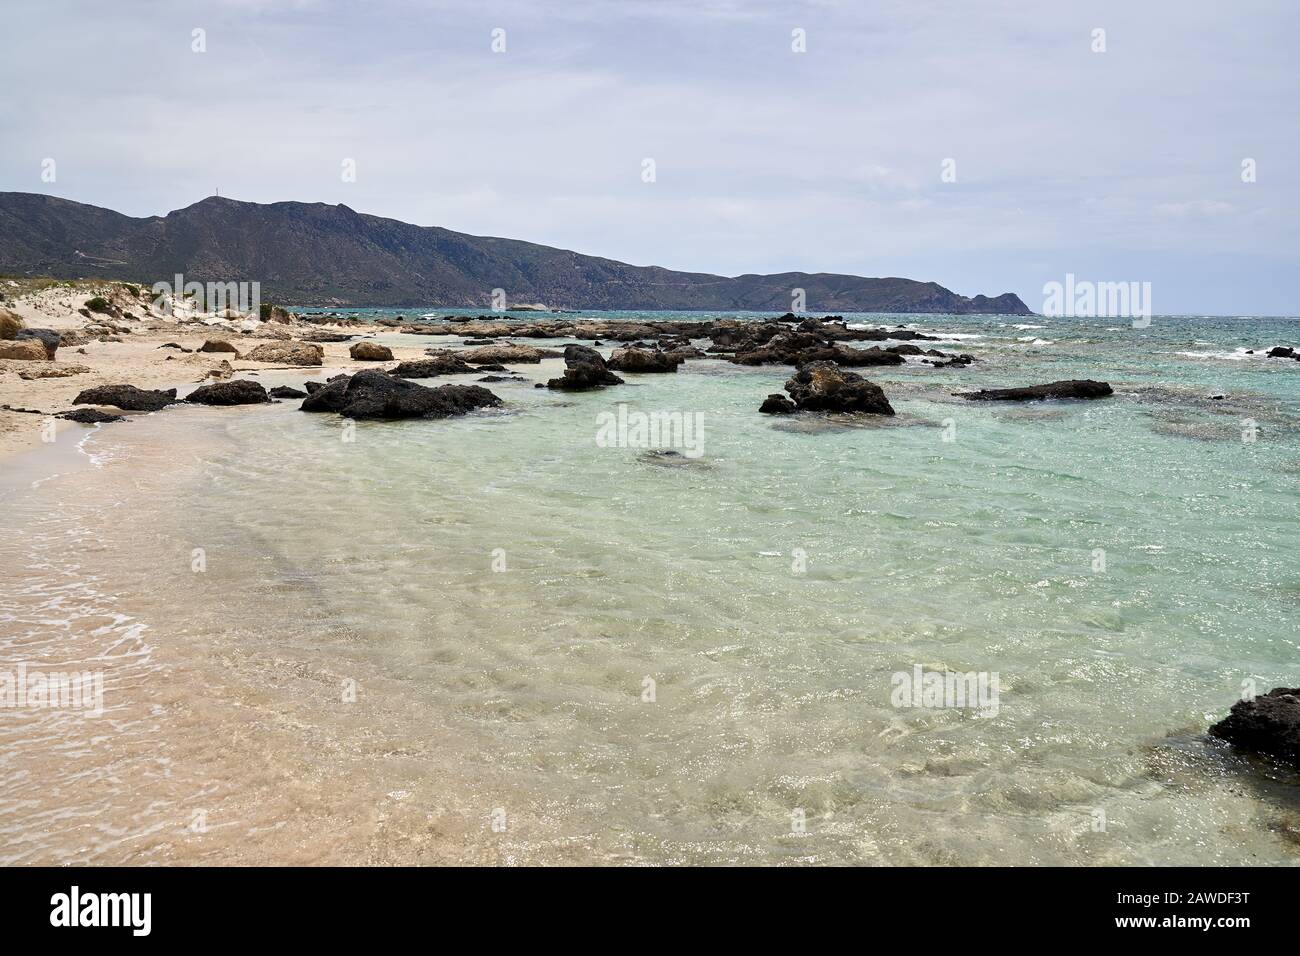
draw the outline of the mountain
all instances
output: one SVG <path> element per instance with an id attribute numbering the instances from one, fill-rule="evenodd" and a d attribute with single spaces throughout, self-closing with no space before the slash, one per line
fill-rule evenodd
<path id="1" fill-rule="evenodd" d="M 344 205 L 289 202 L 262 204 L 212 197 L 161 217 L 133 218 L 106 209 L 39 194 L 0 191 L 0 272 L 58 277 L 122 279 L 150 284 L 182 274 L 186 281 L 259 281 L 262 301 L 298 305 L 489 307 L 493 288 L 504 289 L 509 303 L 543 302 L 554 307 L 578 309 L 788 311 L 793 288 L 805 289 L 807 309 L 822 312 L 857 312 L 1033 314 L 1016 295 L 962 297 L 933 282 L 801 272 L 730 277 L 637 266 L 518 240 L 476 236 L 358 213 Z"/>

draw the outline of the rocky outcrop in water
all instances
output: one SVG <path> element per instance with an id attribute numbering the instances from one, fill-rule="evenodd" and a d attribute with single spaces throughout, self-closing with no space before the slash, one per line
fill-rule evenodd
<path id="1" fill-rule="evenodd" d="M 1280 346 L 1270 349 L 1267 354 L 1268 358 L 1287 358 L 1300 360 L 1300 354 L 1290 347 Z"/>
<path id="2" fill-rule="evenodd" d="M 1228 716 L 1210 728 L 1210 734 L 1245 750 L 1273 757 L 1300 769 L 1300 688 L 1287 688 L 1279 687 L 1251 700 L 1242 700 L 1233 705 Z"/>
<path id="3" fill-rule="evenodd" d="M 270 397 L 281 399 L 291 399 L 304 398 L 308 393 L 290 386 L 284 385 L 272 387 L 268 393 Z"/>
<path id="4" fill-rule="evenodd" d="M 854 372 L 844 370 L 832 362 L 818 361 L 802 366 L 784 385 L 798 410 L 810 411 L 857 412 L 886 415 L 895 414 L 882 389 Z"/>
<path id="5" fill-rule="evenodd" d="M 993 389 L 982 389 L 974 392 L 958 393 L 952 394 L 973 401 L 1032 401 L 1050 399 L 1096 399 L 1113 395 L 1113 389 L 1108 383 L 1091 380 L 1068 380 L 1024 387 Z"/>
<path id="6" fill-rule="evenodd" d="M 633 373 L 675 373 L 683 359 L 673 354 L 661 351 L 637 348 L 620 348 L 614 350 L 606 364 L 608 368 L 615 371 Z"/>
<path id="7" fill-rule="evenodd" d="M 116 422 L 125 420 L 124 416 L 107 413 L 91 408 L 83 408 L 58 413 L 55 417 L 84 424 L 98 424 Z"/>
<path id="8" fill-rule="evenodd" d="M 789 398 L 779 393 L 771 393 L 767 397 L 759 408 L 760 413 L 771 414 L 790 414 L 797 410 L 795 405 Z"/>
<path id="9" fill-rule="evenodd" d="M 191 403 L 218 406 L 226 406 L 267 403 L 272 399 L 261 384 L 248 380 L 233 380 L 199 387 L 186 396 L 185 401 Z"/>
<path id="10" fill-rule="evenodd" d="M 562 378 L 551 379 L 547 383 L 547 388 L 571 391 L 591 390 L 611 385 L 623 384 L 623 380 L 609 371 L 604 360 L 596 350 L 585 346 L 572 345 L 565 347 L 564 356 L 567 367 Z"/>
<path id="11" fill-rule="evenodd" d="M 430 388 L 379 371 L 365 370 L 350 376 L 339 376 L 312 390 L 301 406 L 301 410 L 309 412 L 336 412 L 348 418 L 367 419 L 439 418 L 465 414 L 477 408 L 499 406 L 501 400 L 490 391 L 477 385 L 446 385 Z"/>
<path id="12" fill-rule="evenodd" d="M 111 406 L 130 411 L 157 411 L 177 402 L 176 389 L 160 390 L 144 390 L 132 385 L 125 384 L 94 387 L 80 392 L 72 403 L 78 405 L 102 405 Z"/>

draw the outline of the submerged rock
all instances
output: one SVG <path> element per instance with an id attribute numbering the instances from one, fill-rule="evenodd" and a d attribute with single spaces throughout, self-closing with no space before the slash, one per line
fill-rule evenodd
<path id="1" fill-rule="evenodd" d="M 956 396 L 975 401 L 1028 401 L 1065 398 L 1094 399 L 1106 397 L 1113 394 L 1113 389 L 1108 383 L 1091 380 L 1068 380 L 1023 387 L 996 389 L 982 389 L 974 392 L 960 393 L 952 393 Z"/>
<path id="2" fill-rule="evenodd" d="M 73 403 L 79 405 L 107 405 L 130 411 L 157 411 L 177 402 L 176 389 L 160 390 L 144 390 L 132 385 L 107 385 L 84 390 L 77 395 Z"/>
<path id="3" fill-rule="evenodd" d="M 887 415 L 895 414 L 882 389 L 854 372 L 846 371 L 829 361 L 818 361 L 802 366 L 784 385 L 799 410 L 849 412 L 858 412 Z"/>
<path id="4" fill-rule="evenodd" d="M 271 400 L 263 386 L 259 383 L 247 380 L 237 380 L 201 386 L 186 397 L 185 402 L 218 406 L 225 406 L 266 403 Z"/>
<path id="5" fill-rule="evenodd" d="M 1210 728 L 1209 733 L 1242 749 L 1276 758 L 1300 769 L 1300 688 L 1287 688 L 1279 687 L 1251 700 L 1242 700 L 1233 705 L 1228 716 Z"/>
<path id="6" fill-rule="evenodd" d="M 345 417 L 357 419 L 397 419 L 419 417 L 434 418 L 465 414 L 477 408 L 499 406 L 501 400 L 490 391 L 476 385 L 446 385 L 430 388 L 379 371 L 365 370 L 350 376 L 339 376 L 312 391 L 301 405 L 301 410 L 311 412 L 337 412 Z"/>
<path id="7" fill-rule="evenodd" d="M 350 357 L 355 360 L 362 361 L 388 361 L 394 358 L 392 351 L 388 347 L 369 341 L 361 341 L 352 345 L 349 350 Z"/>
<path id="8" fill-rule="evenodd" d="M 623 384 L 623 380 L 609 371 L 604 360 L 596 350 L 579 344 L 565 347 L 564 356 L 567 367 L 562 378 L 550 379 L 545 386 L 551 389 L 577 391 L 595 389 L 610 385 Z"/>

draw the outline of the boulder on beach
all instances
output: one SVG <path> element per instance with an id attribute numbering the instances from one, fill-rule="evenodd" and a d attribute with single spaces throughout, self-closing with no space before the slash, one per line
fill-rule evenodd
<path id="1" fill-rule="evenodd" d="M 389 361 L 394 359 L 392 351 L 387 347 L 371 341 L 362 341 L 354 344 L 350 347 L 349 352 L 351 358 L 358 361 Z"/>
<path id="2" fill-rule="evenodd" d="M 388 373 L 401 378 L 428 378 L 443 375 L 471 373 L 477 371 L 460 359 L 450 354 L 432 356 L 427 359 L 401 362 Z"/>
<path id="3" fill-rule="evenodd" d="M 301 405 L 301 410 L 309 412 L 336 412 L 348 418 L 367 419 L 437 418 L 465 414 L 477 408 L 499 406 L 501 400 L 490 391 L 477 385 L 447 385 L 431 388 L 376 370 L 363 370 L 351 376 L 338 376 L 312 391 Z"/>
<path id="4" fill-rule="evenodd" d="M 614 350 L 606 364 L 609 369 L 621 372 L 648 373 L 675 373 L 684 358 L 667 352 L 636 348 L 620 348 Z"/>
<path id="5" fill-rule="evenodd" d="M 952 394 L 973 401 L 1028 401 L 1071 398 L 1076 399 L 1096 399 L 1113 395 L 1113 389 L 1108 383 L 1091 380 L 1068 380 L 1024 387 L 993 389 L 982 389 L 974 392 L 958 393 Z"/>
<path id="6" fill-rule="evenodd" d="M 226 353 L 233 354 L 236 358 L 240 358 L 240 354 L 237 348 L 231 343 L 227 341 L 218 339 L 208 339 L 199 347 L 197 351 L 203 353 Z"/>
<path id="7" fill-rule="evenodd" d="M 185 402 L 218 406 L 225 406 L 266 403 L 271 400 L 263 386 L 259 383 L 248 380 L 234 380 L 202 386 L 190 393 L 186 398 Z"/>
<path id="8" fill-rule="evenodd" d="M 15 313 L 7 309 L 0 308 L 0 340 L 11 340 L 15 338 L 17 332 L 25 327 L 24 321 Z"/>
<path id="9" fill-rule="evenodd" d="M 53 360 L 58 349 L 62 343 L 60 333 L 51 329 L 29 328 L 24 328 L 17 331 L 14 337 L 14 341 L 39 341 L 44 347 L 47 359 Z"/>
<path id="10" fill-rule="evenodd" d="M 785 388 L 799 410 L 814 411 L 857 412 L 886 415 L 895 414 L 882 389 L 854 372 L 843 370 L 833 362 L 819 361 L 801 366 L 785 384 Z"/>
<path id="11" fill-rule="evenodd" d="M 560 357 L 561 353 L 548 349 L 542 349 L 525 345 L 506 345 L 479 346 L 456 353 L 462 361 L 476 365 L 480 364 L 537 363 L 546 358 Z"/>
<path id="12" fill-rule="evenodd" d="M 158 411 L 176 402 L 176 389 L 160 390 L 144 390 L 131 384 L 101 386 L 84 390 L 77 395 L 72 404 L 79 405 L 98 405 L 111 406 L 130 411 Z"/>
<path id="13" fill-rule="evenodd" d="M 789 414 L 796 411 L 796 406 L 789 398 L 779 393 L 771 393 L 767 397 L 759 408 L 760 413 L 771 414 Z"/>
<path id="14" fill-rule="evenodd" d="M 0 359 L 7 359 L 27 361 L 47 361 L 48 357 L 46 347 L 41 341 L 33 339 L 26 340 L 0 340 Z"/>
<path id="15" fill-rule="evenodd" d="M 623 380 L 609 371 L 603 358 L 595 349 L 579 345 L 570 345 L 565 348 L 564 357 L 567 366 L 562 377 L 549 380 L 546 384 L 547 388 L 560 390 L 575 391 L 596 389 L 611 385 L 623 384 Z"/>
<path id="16" fill-rule="evenodd" d="M 305 391 L 286 385 L 280 385 L 272 388 L 268 391 L 268 395 L 273 398 L 288 399 L 304 398 L 309 394 Z"/>
<path id="17" fill-rule="evenodd" d="M 1300 769 L 1300 688 L 1287 688 L 1279 687 L 1251 700 L 1241 700 L 1233 705 L 1228 716 L 1211 727 L 1209 733 L 1244 750 L 1273 757 Z"/>
<path id="18" fill-rule="evenodd" d="M 289 341 L 263 343 L 252 350 L 244 357 L 249 360 L 273 364 L 299 366 L 322 366 L 324 353 L 322 346 L 312 343 Z"/>

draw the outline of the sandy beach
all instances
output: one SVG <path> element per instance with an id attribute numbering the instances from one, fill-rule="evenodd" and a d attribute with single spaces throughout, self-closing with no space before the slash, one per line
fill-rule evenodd
<path id="1" fill-rule="evenodd" d="M 145 293 L 132 295 L 128 284 L 83 282 L 60 284 L 30 291 L 10 280 L 1 307 L 18 316 L 28 328 L 58 331 L 63 342 L 52 361 L 0 359 L 0 458 L 39 446 L 51 420 L 57 432 L 86 426 L 50 417 L 75 408 L 74 399 L 83 389 L 127 383 L 146 389 L 178 388 L 180 395 L 201 384 L 288 370 L 314 378 L 362 367 L 378 367 L 380 363 L 355 361 L 348 354 L 352 344 L 376 336 L 376 327 L 333 323 L 307 323 L 294 318 L 263 322 L 247 314 L 219 319 L 215 314 L 178 311 L 170 316 L 155 309 Z M 346 342 L 318 342 L 323 351 L 322 366 L 289 366 L 246 360 L 228 352 L 199 352 L 206 341 L 227 341 L 243 355 L 262 343 L 309 339 L 322 333 L 342 333 L 353 336 Z M 399 342 L 390 345 L 395 361 L 424 358 L 425 341 L 407 347 Z M 101 295 L 111 302 L 119 315 L 84 315 L 85 301 Z"/>

